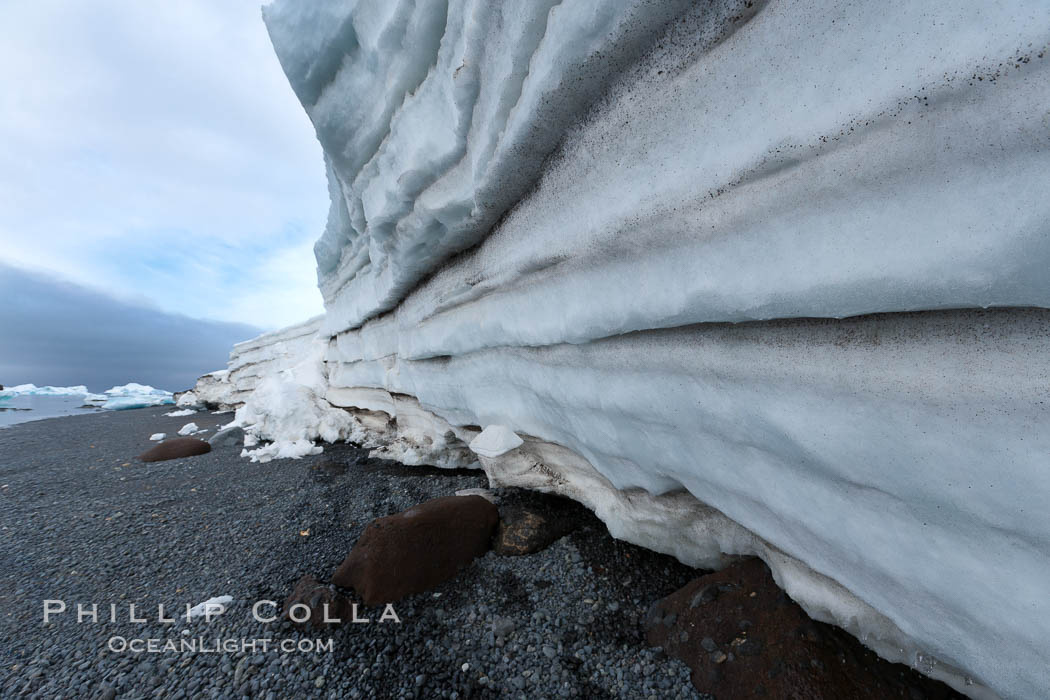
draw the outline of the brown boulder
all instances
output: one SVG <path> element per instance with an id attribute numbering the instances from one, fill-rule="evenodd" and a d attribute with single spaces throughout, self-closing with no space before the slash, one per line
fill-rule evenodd
<path id="1" fill-rule="evenodd" d="M 699 691 L 721 698 L 767 698 L 771 700 L 879 700 L 899 698 L 904 700 L 962 698 L 947 686 L 924 676 L 904 665 L 886 662 L 845 631 L 813 620 L 777 586 L 763 561 L 750 557 L 716 573 L 703 576 L 653 605 L 645 626 L 649 643 L 684 661 L 692 670 L 692 682 Z"/>
<path id="2" fill-rule="evenodd" d="M 318 581 L 314 576 L 307 574 L 298 580 L 292 592 L 285 600 L 282 612 L 282 616 L 302 628 L 313 627 L 320 628 L 326 625 L 334 625 L 352 620 L 352 606 L 348 599 L 336 591 L 332 585 L 326 585 Z M 307 609 L 297 608 L 294 612 L 291 607 L 303 604 Z"/>
<path id="3" fill-rule="evenodd" d="M 457 572 L 489 549 L 492 536 L 499 520 L 498 508 L 483 497 L 472 495 L 446 497 L 430 500 L 400 513 L 377 519 L 370 523 L 348 556 L 339 567 L 332 579 L 336 585 L 354 589 L 370 605 L 394 602 L 408 595 L 425 591 L 455 576 Z"/>
<path id="4" fill-rule="evenodd" d="M 179 437 L 162 442 L 139 456 L 138 459 L 145 462 L 155 462 L 200 455 L 211 451 L 211 445 L 206 441 L 190 437 Z"/>

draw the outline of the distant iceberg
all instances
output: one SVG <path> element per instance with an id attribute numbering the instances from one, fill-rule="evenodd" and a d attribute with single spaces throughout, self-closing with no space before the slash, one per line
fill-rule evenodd
<path id="1" fill-rule="evenodd" d="M 174 404 L 174 398 L 171 392 L 136 383 L 113 387 L 102 393 L 93 393 L 84 385 L 64 387 L 43 386 L 28 383 L 0 389 L 0 429 L 31 421 L 75 415 L 102 410 L 120 410 Z"/>
<path id="2" fill-rule="evenodd" d="M 62 387 L 47 386 L 39 387 L 31 383 L 23 384 L 0 390 L 0 400 L 23 396 L 85 396 L 84 404 L 110 410 L 121 410 L 171 404 L 175 404 L 172 392 L 132 382 L 128 384 L 113 387 L 100 394 L 91 393 L 85 385 Z"/>
<path id="3" fill-rule="evenodd" d="M 162 405 L 169 405 L 175 403 L 172 392 L 136 383 L 130 383 L 125 385 L 112 387 L 104 392 L 105 396 L 100 397 L 104 401 L 100 404 L 103 409 L 112 410 L 122 410 Z M 99 395 L 92 395 L 93 399 Z"/>
<path id="4" fill-rule="evenodd" d="M 65 396 L 92 395 L 84 385 L 65 387 L 46 386 L 38 387 L 31 383 L 14 386 L 0 390 L 0 398 L 9 398 L 17 396 Z"/>

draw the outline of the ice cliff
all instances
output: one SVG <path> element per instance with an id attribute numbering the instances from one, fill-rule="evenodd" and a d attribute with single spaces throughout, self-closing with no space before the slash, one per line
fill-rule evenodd
<path id="1" fill-rule="evenodd" d="M 315 247 L 325 317 L 237 350 L 225 386 L 258 437 L 276 442 L 352 436 L 407 461 L 484 467 L 492 481 L 566 493 L 592 507 L 616 535 L 704 566 L 720 566 L 728 555 L 757 553 L 809 614 L 848 629 L 885 657 L 910 664 L 974 697 L 1037 698 L 1050 688 L 1050 510 L 1050 195 L 1050 2 L 963 0 L 952 3 L 810 1 L 324 2 L 277 1 L 263 11 L 277 54 L 324 147 L 331 203 L 327 228 Z M 309 344 L 288 350 L 291 335 Z"/>

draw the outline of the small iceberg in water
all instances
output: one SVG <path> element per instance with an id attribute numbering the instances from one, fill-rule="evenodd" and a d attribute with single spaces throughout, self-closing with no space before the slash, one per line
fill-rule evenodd
<path id="1" fill-rule="evenodd" d="M 113 387 L 100 394 L 92 393 L 85 385 L 67 386 L 39 386 L 30 383 L 0 388 L 0 429 L 21 423 L 43 419 L 82 414 L 94 410 L 122 410 L 175 404 L 172 392 L 137 383 L 132 383 Z"/>
<path id="2" fill-rule="evenodd" d="M 67 396 L 92 395 L 84 385 L 65 387 L 46 386 L 40 387 L 30 383 L 5 388 L 0 391 L 0 398 L 12 398 L 18 396 Z"/>
<path id="3" fill-rule="evenodd" d="M 149 386 L 136 383 L 130 383 L 125 385 L 112 387 L 104 392 L 104 396 L 98 395 L 91 395 L 91 399 L 85 401 L 92 404 L 92 399 L 97 400 L 95 396 L 102 400 L 100 404 L 101 408 L 109 410 L 122 410 L 161 405 L 175 404 L 172 392 L 166 391 Z"/>

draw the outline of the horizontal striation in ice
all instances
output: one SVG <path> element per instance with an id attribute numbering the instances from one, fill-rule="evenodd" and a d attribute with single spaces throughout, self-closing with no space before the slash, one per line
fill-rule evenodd
<path id="1" fill-rule="evenodd" d="M 847 628 L 886 657 L 903 660 L 975 697 L 1039 698 L 1049 683 L 1050 612 L 1042 593 L 1050 574 L 1050 518 L 1040 500 L 1049 491 L 1050 327 L 1050 308 L 1050 2 L 791 0 L 775 2 L 378 2 L 277 2 L 263 10 L 278 56 L 323 145 L 332 203 L 327 228 L 315 248 L 326 315 L 309 326 L 237 347 L 228 380 L 274 457 L 288 439 L 307 449 L 325 434 L 360 439 L 406 461 L 473 466 L 470 443 L 489 425 L 525 441 L 481 461 L 508 483 L 526 483 L 521 455 L 553 460 L 545 473 L 571 496 L 573 480 L 602 485 L 592 504 L 614 532 L 691 560 L 711 562 L 723 552 L 760 554 L 809 612 Z M 684 492 L 699 506 L 664 508 Z"/>
<path id="2" fill-rule="evenodd" d="M 617 489 L 663 494 L 683 489 L 779 549 L 838 583 L 893 622 L 909 638 L 903 658 L 921 669 L 920 658 L 936 658 L 1011 697 L 1036 697 L 1050 682 L 1043 662 L 1050 612 L 1038 592 L 1050 575 L 1050 519 L 1043 503 L 1050 486 L 1050 432 L 1037 427 L 1050 425 L 1050 311 L 1033 309 L 873 315 L 842 320 L 798 320 L 698 326 L 632 334 L 581 345 L 490 349 L 448 358 L 341 361 L 329 354 L 330 395 L 343 387 L 373 387 L 417 397 L 422 406 L 454 425 L 501 425 L 577 452 Z M 813 612 L 827 603 L 803 598 L 799 602 Z M 855 621 L 836 618 L 835 623 L 855 631 Z"/>

